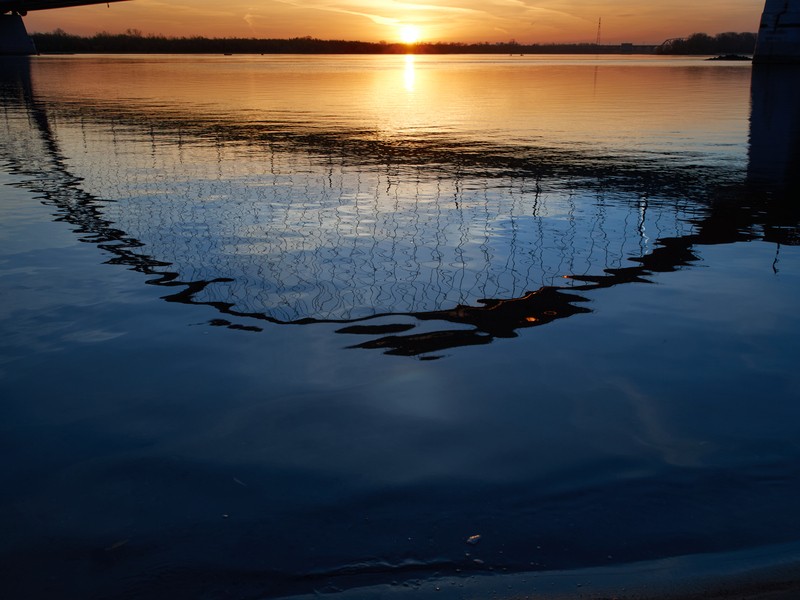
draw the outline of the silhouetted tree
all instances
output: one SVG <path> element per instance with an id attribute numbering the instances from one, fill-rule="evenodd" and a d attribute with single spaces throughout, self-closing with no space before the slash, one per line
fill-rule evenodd
<path id="1" fill-rule="evenodd" d="M 754 33 L 741 33 L 727 32 L 713 36 L 703 33 L 695 33 L 685 38 L 680 38 L 669 40 L 657 48 L 657 53 L 662 54 L 706 55 L 723 54 L 753 54 L 758 36 Z"/>

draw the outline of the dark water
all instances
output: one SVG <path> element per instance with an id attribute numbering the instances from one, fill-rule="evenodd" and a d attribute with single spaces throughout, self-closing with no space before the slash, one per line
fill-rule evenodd
<path id="1" fill-rule="evenodd" d="M 621 595 L 643 562 L 653 566 L 652 589 L 664 589 L 701 571 L 721 578 L 782 564 L 798 579 L 800 469 L 798 204 L 799 122 L 797 73 L 691 60 L 383 57 L 41 57 L 2 64 L 0 87 L 0 389 L 4 418 L 0 427 L 0 596 L 12 598 L 268 598 L 327 592 L 349 597 L 437 593 L 474 597 L 542 592 L 555 571 L 570 590 L 616 572 L 608 589 Z"/>

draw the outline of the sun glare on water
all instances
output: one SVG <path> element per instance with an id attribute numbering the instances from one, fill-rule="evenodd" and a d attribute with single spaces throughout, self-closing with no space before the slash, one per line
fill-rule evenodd
<path id="1" fill-rule="evenodd" d="M 420 37 L 420 28 L 412 25 L 402 25 L 399 32 L 400 40 L 405 44 L 414 44 L 419 41 Z"/>

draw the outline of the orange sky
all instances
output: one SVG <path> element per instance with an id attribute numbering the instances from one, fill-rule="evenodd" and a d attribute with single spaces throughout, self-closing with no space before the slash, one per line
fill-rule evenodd
<path id="1" fill-rule="evenodd" d="M 678 0 L 670 2 L 655 0 L 246 0 L 132 0 L 115 4 L 44 11 L 29 14 L 26 21 L 29 32 L 47 32 L 59 27 L 70 33 L 91 34 L 101 31 L 119 33 L 131 28 L 147 33 L 175 36 L 201 35 L 211 37 L 294 37 L 311 36 L 326 39 L 402 41 L 404 27 L 411 26 L 423 41 L 507 41 L 513 38 L 520 42 L 595 42 L 598 20 L 602 17 L 602 42 L 660 43 L 667 38 L 684 36 L 694 32 L 757 31 L 764 0 Z"/>

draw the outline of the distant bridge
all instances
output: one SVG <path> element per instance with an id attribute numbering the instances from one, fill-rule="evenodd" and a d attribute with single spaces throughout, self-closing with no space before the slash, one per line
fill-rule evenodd
<path id="1" fill-rule="evenodd" d="M 110 2 L 117 2 L 125 0 L 0 0 L 0 55 L 21 55 L 36 54 L 36 49 L 25 28 L 22 17 L 31 11 L 99 4 L 106 4 Z"/>

